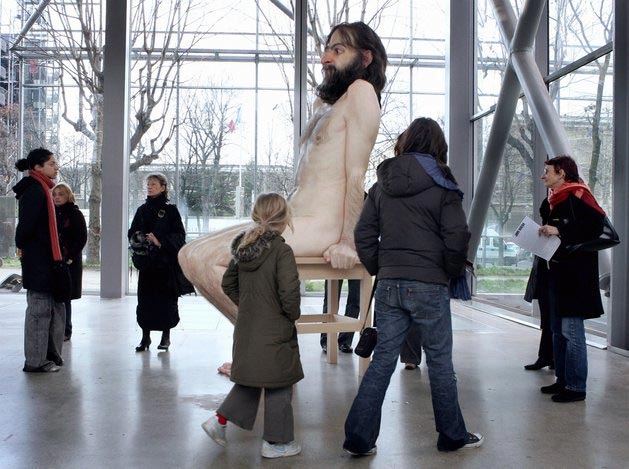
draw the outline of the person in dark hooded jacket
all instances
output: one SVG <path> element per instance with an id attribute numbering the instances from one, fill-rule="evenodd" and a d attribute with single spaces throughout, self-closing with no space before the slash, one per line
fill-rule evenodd
<path id="1" fill-rule="evenodd" d="M 292 457 L 301 451 L 301 447 L 294 439 L 293 415 L 291 402 L 293 385 L 303 378 L 295 323 L 300 316 L 300 286 L 295 258 L 291 248 L 281 236 L 287 226 L 292 226 L 289 205 L 280 194 L 267 193 L 259 195 L 251 214 L 256 225 L 235 237 L 231 245 L 232 258 L 222 280 L 222 289 L 239 308 L 234 332 L 233 359 L 230 378 L 235 384 L 217 411 L 217 417 L 212 417 L 201 425 L 214 441 L 223 446 L 227 445 L 226 432 L 227 420 L 249 431 L 253 428 L 262 391 L 265 399 L 262 456 L 266 458 Z"/>
<path id="2" fill-rule="evenodd" d="M 26 158 L 18 161 L 15 167 L 22 172 L 28 170 L 28 176 L 24 177 L 13 188 L 19 203 L 19 214 L 15 237 L 22 268 L 23 285 L 27 292 L 27 306 L 24 331 L 25 361 L 23 372 L 56 372 L 63 363 L 62 352 L 65 322 L 65 303 L 56 300 L 53 294 L 53 268 L 55 260 L 60 262 L 62 258 L 57 229 L 55 211 L 50 189 L 54 186 L 53 179 L 57 178 L 58 168 L 55 156 L 50 150 L 39 148 L 31 151 Z"/>
<path id="3" fill-rule="evenodd" d="M 370 273 L 377 276 L 375 299 L 375 314 L 378 337 L 372 361 L 363 378 L 357 395 L 346 419 L 344 450 L 353 455 L 375 454 L 380 425 L 382 404 L 403 343 L 412 324 L 419 329 L 428 367 L 434 415 L 438 435 L 437 448 L 441 451 L 453 451 L 462 447 L 473 448 L 483 444 L 483 436 L 467 431 L 458 402 L 456 379 L 452 361 L 452 333 L 449 288 L 450 279 L 463 275 L 470 235 L 461 201 L 463 196 L 447 164 L 447 146 L 442 130 L 433 119 L 418 118 L 398 138 L 394 151 L 396 156 L 382 162 L 377 169 L 378 182 L 371 188 L 355 230 L 355 242 L 360 260 Z"/>

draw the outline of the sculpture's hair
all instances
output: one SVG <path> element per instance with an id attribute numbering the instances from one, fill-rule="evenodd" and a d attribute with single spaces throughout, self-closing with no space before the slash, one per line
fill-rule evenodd
<path id="1" fill-rule="evenodd" d="M 50 159 L 53 154 L 52 152 L 42 147 L 40 147 L 30 151 L 26 158 L 18 160 L 15 164 L 15 167 L 20 171 L 25 171 L 30 169 L 34 169 L 36 165 L 42 166 Z"/>
<path id="2" fill-rule="evenodd" d="M 360 77 L 372 84 L 380 103 L 381 99 L 381 93 L 386 83 L 386 69 L 388 61 L 386 51 L 380 38 L 373 29 L 363 22 L 358 22 L 349 23 L 345 22 L 334 26 L 327 37 L 326 42 L 327 47 L 333 35 L 336 31 L 340 35 L 344 42 L 359 51 L 367 50 L 371 51 L 372 57 L 372 61 L 366 68 Z"/>
<path id="3" fill-rule="evenodd" d="M 443 131 L 437 122 L 429 118 L 422 117 L 415 119 L 405 131 L 399 136 L 394 149 L 395 157 L 405 153 L 413 152 L 431 155 L 438 163 L 445 177 L 456 184 L 456 181 L 450 169 L 447 165 L 447 156 L 448 148 Z"/>
<path id="4" fill-rule="evenodd" d="M 242 249 L 254 243 L 265 233 L 270 231 L 280 233 L 287 225 L 293 230 L 291 209 L 284 197 L 277 193 L 271 192 L 260 194 L 257 198 L 251 213 L 251 217 L 255 224 L 253 227 L 246 231 L 237 249 Z"/>
<path id="5" fill-rule="evenodd" d="M 572 157 L 566 155 L 562 155 L 550 159 L 544 162 L 545 165 L 552 166 L 557 173 L 561 170 L 563 170 L 565 174 L 565 181 L 578 183 L 583 181 L 579 174 L 577 165 L 575 161 Z"/>
<path id="6" fill-rule="evenodd" d="M 157 172 L 153 172 L 153 173 L 148 174 L 146 178 L 148 182 L 149 179 L 154 179 L 158 181 L 162 187 L 165 187 L 164 195 L 168 198 L 168 180 L 166 176 L 162 173 Z"/>
<path id="7" fill-rule="evenodd" d="M 69 202 L 73 203 L 74 205 L 75 201 L 75 196 L 71 188 L 68 184 L 67 184 L 63 182 L 56 184 L 52 189 L 52 191 L 53 195 L 56 190 L 57 190 L 67 196 Z"/>

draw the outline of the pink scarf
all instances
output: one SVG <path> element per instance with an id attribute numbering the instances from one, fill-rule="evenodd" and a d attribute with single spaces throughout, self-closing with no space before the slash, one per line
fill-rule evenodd
<path id="1" fill-rule="evenodd" d="M 29 170 L 28 174 L 42 186 L 47 201 L 48 217 L 48 222 L 53 258 L 56 261 L 62 261 L 62 256 L 59 242 L 56 219 L 56 214 L 51 192 L 52 187 L 54 187 L 54 182 L 49 178 L 40 172 L 33 170 Z"/>

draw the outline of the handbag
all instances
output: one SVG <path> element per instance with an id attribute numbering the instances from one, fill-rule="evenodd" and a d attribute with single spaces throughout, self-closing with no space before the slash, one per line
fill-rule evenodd
<path id="1" fill-rule="evenodd" d="M 607 216 L 605 216 L 603 220 L 603 230 L 599 237 L 594 239 L 570 245 L 564 247 L 565 251 L 571 254 L 577 252 L 595 252 L 613 247 L 619 244 L 620 240 L 618 234 Z"/>
<path id="2" fill-rule="evenodd" d="M 65 303 L 71 299 L 72 285 L 71 277 L 68 265 L 65 261 L 54 261 L 52 269 L 52 293 L 54 301 Z"/>
<path id="3" fill-rule="evenodd" d="M 377 343 L 377 328 L 373 327 L 364 327 L 360 334 L 360 338 L 354 350 L 357 355 L 366 358 L 370 357 Z"/>
<path id="4" fill-rule="evenodd" d="M 369 358 L 373 351 L 377 343 L 377 327 L 365 327 L 368 314 L 366 314 L 359 340 L 354 350 L 354 353 L 363 358 Z M 371 305 L 376 288 L 378 280 L 376 277 L 372 290 L 368 307 L 368 311 L 371 307 Z"/>

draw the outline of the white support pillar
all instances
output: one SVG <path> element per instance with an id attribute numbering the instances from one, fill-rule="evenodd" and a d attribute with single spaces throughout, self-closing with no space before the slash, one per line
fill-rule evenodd
<path id="1" fill-rule="evenodd" d="M 101 298 L 120 298 L 126 294 L 126 280 L 128 269 L 127 236 L 128 222 L 128 170 L 129 164 L 128 145 L 129 59 L 129 0 L 106 0 L 106 29 L 104 55 L 104 93 L 102 167 L 103 192 L 102 197 L 101 222 Z"/>
<path id="2" fill-rule="evenodd" d="M 447 111 L 446 132 L 449 150 L 449 159 L 448 163 L 459 183 L 461 189 L 465 195 L 463 202 L 464 211 L 469 214 L 473 192 L 474 172 L 473 143 L 473 124 L 470 119 L 474 112 L 475 72 L 474 41 L 469 41 L 474 33 L 474 2 L 460 2 L 456 0 L 450 0 L 449 7 L 450 31 L 448 53 L 446 60 L 447 100 L 446 107 Z"/>

